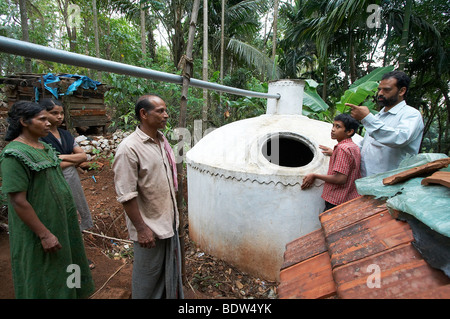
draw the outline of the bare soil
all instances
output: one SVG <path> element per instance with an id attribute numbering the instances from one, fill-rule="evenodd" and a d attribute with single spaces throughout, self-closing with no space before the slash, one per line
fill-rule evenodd
<path id="1" fill-rule="evenodd" d="M 80 170 L 80 176 L 87 200 L 91 209 L 94 225 L 89 231 L 93 233 L 83 233 L 88 258 L 94 262 L 95 266 L 92 272 L 97 291 L 90 298 L 111 299 L 126 299 L 131 297 L 131 279 L 133 256 L 132 244 L 127 241 L 128 237 L 122 206 L 116 200 L 116 195 L 113 182 L 113 173 L 108 162 L 104 161 L 96 165 L 97 170 Z M 189 239 L 187 211 L 182 212 L 185 222 L 185 235 L 183 239 L 185 248 L 184 263 L 184 283 L 185 299 L 217 299 L 221 298 L 234 299 L 252 298 L 259 299 L 276 298 L 276 283 L 253 277 L 240 271 L 227 263 L 203 252 Z M 10 261 L 8 235 L 6 231 L 0 228 L 0 299 L 13 299 L 14 295 Z"/>

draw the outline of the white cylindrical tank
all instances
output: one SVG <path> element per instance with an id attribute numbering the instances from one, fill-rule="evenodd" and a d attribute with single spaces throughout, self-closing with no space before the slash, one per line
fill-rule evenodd
<path id="1" fill-rule="evenodd" d="M 299 80 L 282 80 L 269 84 L 269 94 L 280 93 L 281 98 L 268 100 L 267 113 L 261 116 L 235 122 L 216 129 L 201 139 L 186 155 L 188 191 L 189 234 L 192 240 L 204 251 L 228 262 L 245 272 L 270 280 L 278 280 L 286 244 L 294 239 L 320 228 L 318 216 L 324 209 L 324 202 L 321 196 L 324 183 L 316 179 L 315 186 L 307 190 L 301 190 L 300 186 L 305 175 L 314 172 L 326 175 L 328 169 L 329 157 L 322 154 L 319 145 L 325 145 L 332 148 L 337 143 L 330 138 L 331 124 L 310 119 L 301 115 L 304 82 Z"/>

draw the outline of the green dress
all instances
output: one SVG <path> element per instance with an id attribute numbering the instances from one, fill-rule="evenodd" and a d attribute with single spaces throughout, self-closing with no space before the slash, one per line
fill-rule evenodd
<path id="1" fill-rule="evenodd" d="M 93 292 L 94 286 L 86 255 L 83 241 L 78 223 L 78 219 L 75 204 L 69 187 L 63 176 L 59 165 L 60 160 L 49 145 L 43 143 L 45 147 L 42 151 L 22 143 L 13 141 L 6 146 L 0 156 L 2 183 L 2 194 L 26 191 L 28 201 L 34 209 L 39 219 L 58 239 L 62 247 L 58 252 L 48 253 L 44 252 L 40 239 L 18 216 L 8 199 L 8 218 L 10 237 L 11 258 L 13 279 L 16 298 L 86 298 Z"/>

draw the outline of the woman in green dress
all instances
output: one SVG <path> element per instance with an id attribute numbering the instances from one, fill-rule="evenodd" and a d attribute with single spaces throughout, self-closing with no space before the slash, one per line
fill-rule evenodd
<path id="1" fill-rule="evenodd" d="M 70 189 L 62 174 L 59 158 L 48 144 L 40 142 L 39 138 L 47 135 L 50 128 L 47 111 L 37 103 L 25 101 L 17 101 L 8 113 L 9 126 L 4 139 L 11 142 L 4 148 L 0 156 L 2 183 L 2 193 L 8 195 L 8 217 L 10 236 L 11 260 L 14 286 L 16 298 L 86 298 L 93 292 L 94 286 L 85 252 L 83 240 L 79 229 L 76 209 Z"/>

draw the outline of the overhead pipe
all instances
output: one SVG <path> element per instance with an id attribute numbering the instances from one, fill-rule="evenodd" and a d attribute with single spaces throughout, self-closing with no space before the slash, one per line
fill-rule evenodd
<path id="1" fill-rule="evenodd" d="M 23 56 L 29 58 L 38 59 L 102 71 L 161 81 L 178 84 L 182 84 L 182 76 L 167 73 L 145 68 L 88 56 L 35 44 L 2 36 L 0 36 L 0 52 Z M 257 92 L 235 88 L 192 78 L 190 80 L 190 86 L 211 90 L 219 91 L 232 94 L 251 97 L 279 99 L 281 94 L 272 94 Z"/>

